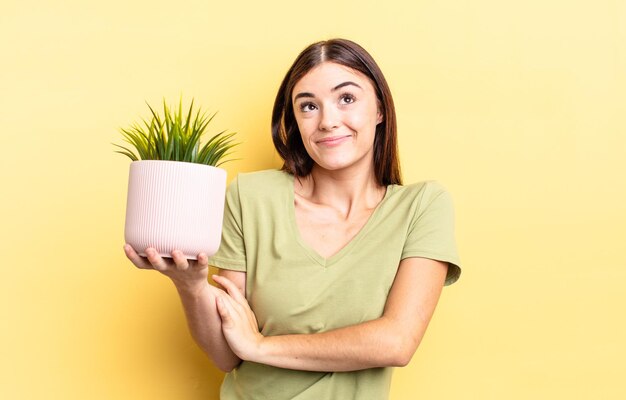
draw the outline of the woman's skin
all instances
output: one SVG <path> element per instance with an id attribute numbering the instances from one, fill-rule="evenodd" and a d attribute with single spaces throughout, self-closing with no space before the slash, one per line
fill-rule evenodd
<path id="1" fill-rule="evenodd" d="M 373 161 L 373 148 L 376 126 L 382 119 L 374 88 L 367 77 L 347 67 L 332 63 L 324 63 L 310 71 L 295 85 L 292 96 L 295 116 L 305 148 L 315 163 L 311 175 L 295 181 L 295 200 L 296 220 L 303 240 L 324 257 L 328 258 L 339 251 L 358 233 L 383 197 L 386 189 L 376 183 Z"/>
<path id="2" fill-rule="evenodd" d="M 347 371 L 378 367 L 407 365 L 420 343 L 439 299 L 447 271 L 447 263 L 424 258 L 408 258 L 401 261 L 382 316 L 374 320 L 321 333 L 272 336 L 265 337 L 260 333 L 256 319 L 245 297 L 245 272 L 222 270 L 212 278 L 226 291 L 210 286 L 207 281 L 207 256 L 201 255 L 197 262 L 178 256 L 167 262 L 157 254 L 149 254 L 147 262 L 131 250 L 126 255 L 140 268 L 155 268 L 172 279 L 181 297 L 192 336 L 222 370 L 231 371 L 242 359 L 283 368 L 316 371 Z M 292 98 L 297 123 L 307 152 L 315 162 L 311 175 L 294 181 L 296 219 L 302 238 L 323 257 L 328 258 L 342 249 L 361 229 L 385 194 L 386 188 L 376 184 L 373 162 L 373 144 L 376 125 L 383 119 L 372 83 L 361 73 L 339 64 L 325 62 L 308 72 L 294 87 Z"/>
<path id="3" fill-rule="evenodd" d="M 141 269 L 155 269 L 170 278 L 174 284 L 181 299 L 191 334 L 200 347 L 222 371 L 229 372 L 242 361 L 231 349 L 224 337 L 222 330 L 222 322 L 216 308 L 216 299 L 221 296 L 228 296 L 224 291 L 209 284 L 208 279 L 209 268 L 207 255 L 203 253 L 198 255 L 198 260 L 187 260 L 180 251 L 176 250 L 171 253 L 172 259 L 161 257 L 154 248 L 146 248 L 147 259 L 139 256 L 130 245 L 125 245 L 125 253 L 135 266 Z M 220 274 L 228 278 L 236 284 L 230 287 L 237 287 L 244 296 L 245 281 L 242 281 L 240 273 L 234 271 L 220 270 Z"/>

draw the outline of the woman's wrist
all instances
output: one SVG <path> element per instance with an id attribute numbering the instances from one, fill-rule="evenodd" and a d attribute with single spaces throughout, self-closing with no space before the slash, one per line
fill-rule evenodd
<path id="1" fill-rule="evenodd" d="M 172 279 L 172 280 L 180 296 L 192 297 L 196 297 L 200 295 L 208 289 L 210 285 L 207 281 L 196 281 L 192 282 L 184 281 L 180 281 Z"/>
<path id="2" fill-rule="evenodd" d="M 255 344 L 251 347 L 249 352 L 244 359 L 254 362 L 259 363 L 267 364 L 269 360 L 269 354 L 271 343 L 271 337 L 261 336 Z"/>

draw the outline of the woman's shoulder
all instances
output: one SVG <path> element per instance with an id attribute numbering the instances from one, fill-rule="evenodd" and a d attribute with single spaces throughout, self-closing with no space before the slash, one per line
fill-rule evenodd
<path id="1" fill-rule="evenodd" d="M 280 189 L 286 187 L 292 180 L 291 175 L 284 171 L 276 169 L 267 169 L 256 171 L 238 173 L 233 183 L 237 185 L 238 190 L 240 194 L 259 196 L 259 195 L 276 193 Z"/>
<path id="2" fill-rule="evenodd" d="M 442 195 L 447 196 L 449 195 L 447 188 L 443 184 L 436 180 L 425 180 L 403 185 L 394 185 L 395 191 L 402 195 L 403 198 L 422 201 L 430 199 L 433 199 Z"/>

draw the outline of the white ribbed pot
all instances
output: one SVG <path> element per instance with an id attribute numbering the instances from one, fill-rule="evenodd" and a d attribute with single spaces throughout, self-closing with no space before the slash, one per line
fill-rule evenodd
<path id="1" fill-rule="evenodd" d="M 132 162 L 130 166 L 125 227 L 125 241 L 135 249 L 139 255 L 146 257 L 145 248 L 154 247 L 162 257 L 171 257 L 171 252 L 176 249 L 182 251 L 186 258 L 196 260 L 199 253 L 205 253 L 209 256 L 214 254 L 219 248 L 221 237 L 227 172 L 220 168 L 197 163 L 157 160 L 141 160 Z"/>

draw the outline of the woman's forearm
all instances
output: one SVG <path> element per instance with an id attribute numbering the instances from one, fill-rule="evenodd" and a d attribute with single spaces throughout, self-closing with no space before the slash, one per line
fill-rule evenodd
<path id="1" fill-rule="evenodd" d="M 383 315 L 377 319 L 321 333 L 274 336 L 262 336 L 256 318 L 247 300 L 234 283 L 225 277 L 214 275 L 213 279 L 227 290 L 228 295 L 218 297 L 217 308 L 222 321 L 222 330 L 232 349 L 241 359 L 288 369 L 315 371 L 348 371 L 380 367 L 405 366 L 409 363 L 424 335 L 442 290 L 448 265 L 444 262 L 422 258 L 409 258 L 402 261 L 386 303 Z"/>
<path id="2" fill-rule="evenodd" d="M 402 331 L 393 321 L 384 317 L 375 320 L 322 333 L 293 335 L 273 336 L 266 337 L 261 341 L 258 351 L 250 357 L 252 361 L 282 368 L 313 371 L 350 371 L 377 367 L 398 366 L 405 366 L 409 361 L 416 347 L 405 338 L 400 336 Z"/>
<path id="3" fill-rule="evenodd" d="M 428 322 L 418 317 L 407 321 L 404 314 L 386 309 L 384 315 L 377 319 L 320 333 L 273 336 L 264 336 L 260 333 L 256 319 L 246 299 L 234 284 L 227 278 L 214 275 L 213 279 L 227 290 L 229 295 L 220 297 L 217 308 L 223 322 L 222 330 L 232 349 L 241 359 L 287 369 L 314 371 L 349 371 L 380 367 L 403 366 L 408 364 L 421 340 Z"/>
<path id="4" fill-rule="evenodd" d="M 176 285 L 182 303 L 191 335 L 200 347 L 222 371 L 229 372 L 239 364 L 241 360 L 237 355 L 233 353 L 224 336 L 221 327 L 222 322 L 216 308 L 216 297 L 207 281 L 207 286 L 199 290 L 193 290 Z"/>
<path id="5" fill-rule="evenodd" d="M 322 371 L 346 371 L 372 367 L 401 366 L 407 365 L 420 344 L 431 319 L 442 290 L 448 267 L 447 263 L 423 258 L 407 258 L 401 262 L 393 285 L 387 299 L 383 316 L 375 320 L 322 333 L 303 335 L 291 335 L 260 338 L 256 347 L 257 351 L 252 351 L 254 357 L 258 357 L 258 362 L 285 368 Z"/>

